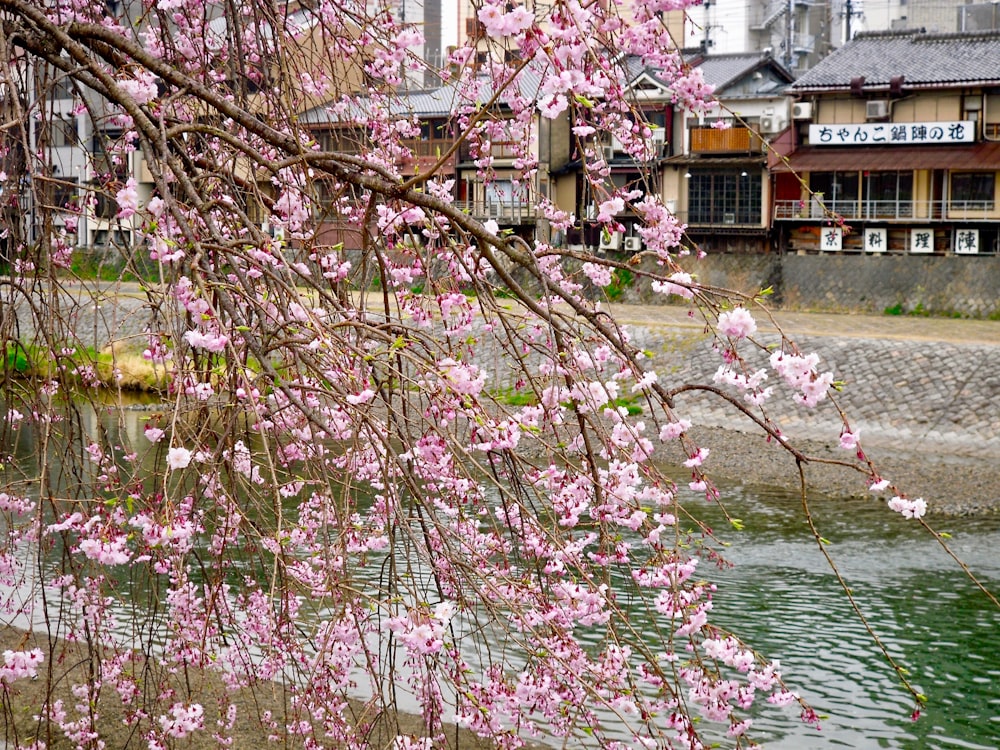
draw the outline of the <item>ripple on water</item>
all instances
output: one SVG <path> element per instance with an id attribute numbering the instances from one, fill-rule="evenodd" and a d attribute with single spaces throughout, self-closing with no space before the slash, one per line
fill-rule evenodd
<path id="1" fill-rule="evenodd" d="M 765 710 L 754 719 L 767 747 L 792 750 L 835 747 L 924 749 L 967 748 L 994 750 L 1000 746 L 1000 719 L 996 718 L 999 651 L 1000 613 L 977 591 L 938 544 L 913 523 L 886 512 L 882 503 L 813 500 L 811 508 L 827 545 L 865 615 L 890 652 L 909 671 L 915 689 L 929 696 L 921 721 L 909 720 L 914 704 L 858 620 L 802 519 L 798 499 L 776 493 L 765 496 L 737 496 L 729 499 L 729 513 L 744 520 L 746 531 L 727 535 L 734 545 L 726 554 L 737 566 L 712 576 L 719 581 L 714 620 L 737 631 L 768 656 L 780 659 L 785 677 L 824 717 L 821 732 L 800 723 L 794 715 Z M 993 591 L 1000 588 L 1000 562 L 994 552 L 1000 545 L 998 523 L 982 519 L 948 519 L 950 543 Z"/>

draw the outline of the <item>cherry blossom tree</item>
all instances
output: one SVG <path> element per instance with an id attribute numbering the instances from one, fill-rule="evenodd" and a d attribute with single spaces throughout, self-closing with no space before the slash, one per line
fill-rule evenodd
<path id="1" fill-rule="evenodd" d="M 41 649 L 5 652 L 0 674 L 11 747 L 118 746 L 179 747 L 196 740 L 227 747 L 247 722 L 288 746 L 428 748 L 454 743 L 456 726 L 506 748 L 543 736 L 571 746 L 699 748 L 713 742 L 749 748 L 756 712 L 793 710 L 816 722 L 809 705 L 784 683 L 779 665 L 713 621 L 711 568 L 720 553 L 698 514 L 719 495 L 703 466 L 710 450 L 692 441 L 681 395 L 696 389 L 714 394 L 805 465 L 811 460 L 781 435 L 770 412 L 791 401 L 835 409 L 833 374 L 787 338 L 771 351 L 755 339 L 762 297 L 700 285 L 675 262 L 690 249 L 682 226 L 653 189 L 615 187 L 599 145 L 613 135 L 642 163 L 649 163 L 651 130 L 622 86 L 625 58 L 660 70 L 679 107 L 704 109 L 711 93 L 679 53 L 663 18 L 684 9 L 684 0 L 525 5 L 485 2 L 476 9 L 482 35 L 453 53 L 440 78 L 453 94 L 454 149 L 469 148 L 483 182 L 492 180 L 491 141 L 512 135 L 524 191 L 547 227 L 567 231 L 578 220 L 536 189 L 537 154 L 531 145 L 542 122 L 566 122 L 605 232 L 616 231 L 626 210 L 639 217 L 645 262 L 587 255 L 513 233 L 461 209 L 444 152 L 417 175 L 405 171 L 420 124 L 404 110 L 400 89 L 421 66 L 419 30 L 396 22 L 388 7 L 337 0 L 126 0 L 2 0 L 4 280 L 0 331 L 8 354 L 2 378 L 3 529 L 0 564 L 6 611 L 42 634 L 53 662 L 73 643 L 83 646 L 83 670 L 52 677 L 30 720 L 15 716 L 13 697 L 40 668 Z M 603 291 L 623 270 L 704 322 L 720 361 L 716 383 L 676 383 L 602 305 Z M 92 242 L 92 226 L 121 239 L 124 274 L 111 287 L 73 272 L 74 247 Z M 860 481 L 894 497 L 889 507 L 921 522 L 926 504 L 894 490 L 867 459 L 847 418 L 840 440 Z M 123 383 L 129 359 L 142 361 L 163 393 L 138 432 L 129 430 Z M 51 157 L 59 117 L 70 118 L 87 154 L 77 173 L 57 172 Z M 106 353 L 93 350 L 93 312 L 124 310 L 127 295 L 140 300 L 122 314 L 130 327 Z M 303 115 L 312 110 L 338 126 L 336 139 L 319 138 Z M 665 445 L 677 446 L 685 465 L 670 471 L 658 459 Z"/>

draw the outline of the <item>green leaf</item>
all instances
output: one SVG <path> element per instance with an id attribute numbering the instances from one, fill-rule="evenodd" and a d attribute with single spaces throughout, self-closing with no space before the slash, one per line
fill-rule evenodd
<path id="1" fill-rule="evenodd" d="M 743 531 L 745 527 L 742 519 L 733 518 L 729 520 L 733 528 L 738 531 Z"/>
<path id="2" fill-rule="evenodd" d="M 820 536 L 819 541 L 819 542 L 824 545 L 828 545 L 832 544 L 832 542 L 826 538 Z"/>

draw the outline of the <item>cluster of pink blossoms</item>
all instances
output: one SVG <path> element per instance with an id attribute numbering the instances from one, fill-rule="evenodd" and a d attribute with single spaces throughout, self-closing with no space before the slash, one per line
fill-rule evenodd
<path id="1" fill-rule="evenodd" d="M 814 353 L 803 355 L 798 355 L 778 350 L 773 353 L 770 358 L 771 367 L 793 388 L 798 391 L 795 398 L 806 406 L 813 407 L 826 398 L 829 389 L 833 383 L 833 376 L 831 372 L 818 373 L 816 368 L 819 362 L 819 357 Z"/>
<path id="2" fill-rule="evenodd" d="M 23 678 L 33 678 L 37 676 L 37 671 L 44 659 L 44 655 L 40 649 L 34 649 L 30 651 L 17 651 L 7 650 L 3 652 L 3 662 L 0 666 L 0 683 L 6 688 L 12 681 Z"/>

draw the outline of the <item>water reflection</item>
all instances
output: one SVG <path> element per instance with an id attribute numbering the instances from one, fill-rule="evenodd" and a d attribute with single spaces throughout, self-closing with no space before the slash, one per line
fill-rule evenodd
<path id="1" fill-rule="evenodd" d="M 812 500 L 812 509 L 835 558 L 865 614 L 892 653 L 908 669 L 915 687 L 928 696 L 928 706 L 917 723 L 909 719 L 912 703 L 854 615 L 803 522 L 798 500 L 781 494 L 753 495 L 733 490 L 729 506 L 747 522 L 742 544 L 734 544 L 731 555 L 735 568 L 720 572 L 715 621 L 740 631 L 771 656 L 781 660 L 786 677 L 824 718 L 820 732 L 778 712 L 762 712 L 755 725 L 772 748 L 995 748 L 1000 746 L 1000 700 L 994 687 L 1000 683 L 1000 645 L 994 637 L 1000 627 L 1000 613 L 962 574 L 946 553 L 913 522 L 886 512 L 879 501 Z M 1000 564 L 994 552 L 1000 545 L 1000 522 L 993 518 L 943 520 L 940 525 L 954 535 L 951 544 L 993 590 L 1000 584 Z"/>
<path id="2" fill-rule="evenodd" d="M 754 718 L 756 735 L 767 747 L 788 750 L 839 748 L 968 748 L 987 750 L 1000 747 L 1000 664 L 1000 613 L 964 576 L 947 554 L 913 522 L 887 511 L 881 501 L 812 498 L 811 507 L 821 531 L 864 612 L 893 655 L 910 670 L 915 687 L 928 695 L 928 706 L 918 723 L 908 720 L 913 704 L 853 613 L 806 526 L 798 499 L 780 492 L 762 492 L 733 487 L 724 491 L 727 509 L 746 524 L 741 533 L 730 529 L 720 514 L 715 520 L 718 535 L 733 545 L 726 552 L 734 567 L 716 570 L 707 563 L 701 573 L 718 583 L 713 621 L 740 634 L 767 657 L 780 659 L 789 686 L 803 695 L 823 718 L 821 731 L 801 723 L 793 710 L 762 709 Z M 992 590 L 1000 590 L 1000 518 L 943 520 L 939 526 L 953 535 L 950 544 Z M 127 410 L 116 428 L 129 443 L 140 443 L 146 412 Z M 521 668 L 518 654 L 497 632 L 496 641 L 486 646 L 514 672 Z M 413 568 L 409 585 L 415 591 L 433 590 L 425 569 Z M 149 636 L 154 621 L 133 611 L 122 619 L 125 628 L 141 626 Z M 368 568 L 356 574 L 379 586 L 383 569 L 375 559 Z M 634 610 L 634 623 L 652 625 L 650 612 Z M 26 432 L 20 436 L 27 461 L 35 445 Z M 482 635 L 470 618 L 455 626 Z M 84 432 L 96 426 L 97 416 L 85 418 Z M 595 631 L 591 643 L 597 649 L 603 634 Z M 465 653 L 472 661 L 478 651 L 470 647 Z M 236 564 L 241 571 L 254 563 Z"/>

